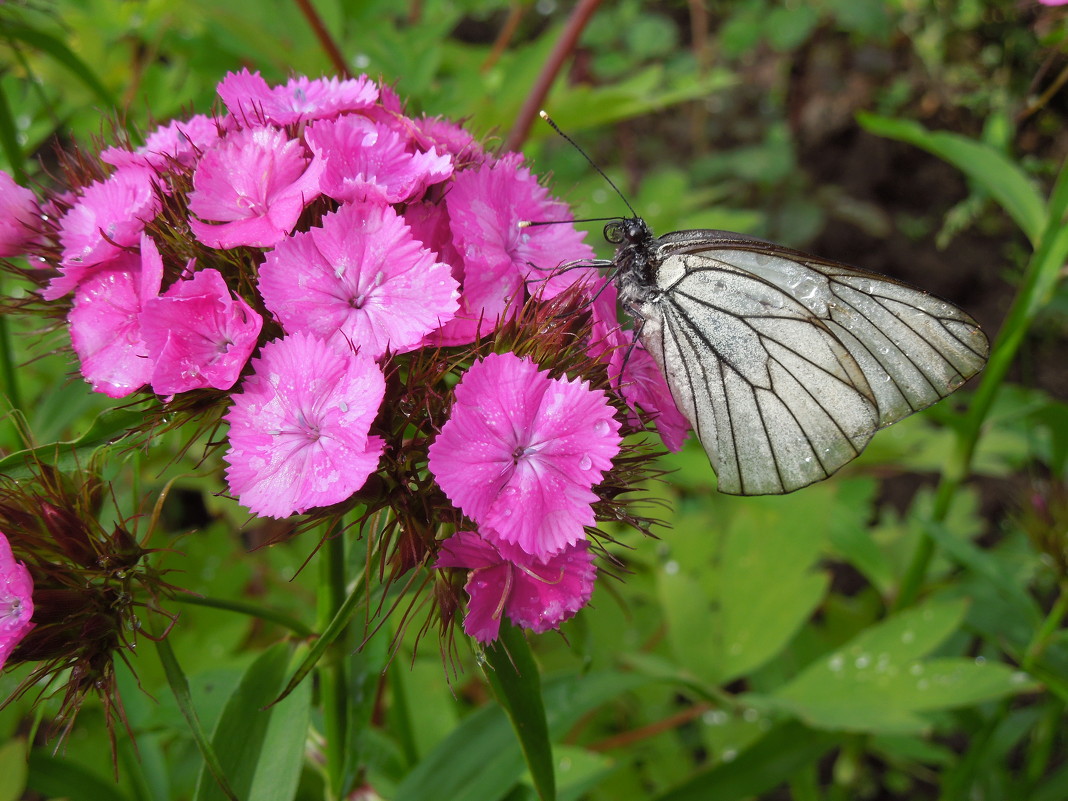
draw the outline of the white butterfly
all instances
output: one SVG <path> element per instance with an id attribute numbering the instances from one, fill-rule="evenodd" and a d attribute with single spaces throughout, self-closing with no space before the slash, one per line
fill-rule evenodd
<path id="1" fill-rule="evenodd" d="M 622 304 L 637 321 L 638 338 L 660 366 L 676 403 L 705 447 L 722 492 L 741 495 L 783 494 L 822 480 L 859 455 L 876 431 L 949 395 L 983 367 L 990 349 L 976 322 L 961 310 L 904 283 L 733 233 L 711 230 L 679 231 L 655 238 L 642 218 L 635 217 L 607 224 L 604 235 L 619 247 L 612 264 Z"/>

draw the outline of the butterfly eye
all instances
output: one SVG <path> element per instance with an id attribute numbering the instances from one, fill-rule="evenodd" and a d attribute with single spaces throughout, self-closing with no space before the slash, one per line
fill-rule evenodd
<path id="1" fill-rule="evenodd" d="M 622 222 L 615 221 L 607 224 L 604 228 L 603 234 L 605 239 L 612 244 L 619 244 L 623 242 L 625 238 Z"/>

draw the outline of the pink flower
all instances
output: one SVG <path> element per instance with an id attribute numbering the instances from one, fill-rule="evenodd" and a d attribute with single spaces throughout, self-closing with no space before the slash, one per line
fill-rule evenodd
<path id="1" fill-rule="evenodd" d="M 268 247 L 275 245 L 289 234 L 304 208 L 320 194 L 318 185 L 322 164 L 319 159 L 308 160 L 299 141 L 287 139 L 283 131 L 272 128 L 257 128 L 230 133 L 201 157 L 193 177 L 194 190 L 189 197 L 189 210 L 199 217 L 220 224 L 210 224 L 197 219 L 190 219 L 190 226 L 198 239 L 210 247 L 226 249 L 242 245 Z"/>
<path id="2" fill-rule="evenodd" d="M 124 250 L 138 243 L 145 226 L 160 210 L 160 202 L 156 192 L 156 173 L 145 167 L 130 167 L 118 170 L 107 179 L 90 185 L 60 223 L 60 241 L 63 247 L 60 275 L 53 279 L 42 295 L 47 300 L 57 299 L 74 289 L 94 267 L 118 257 Z"/>
<path id="3" fill-rule="evenodd" d="M 221 274 L 215 268 L 197 272 L 191 279 L 175 282 L 162 296 L 149 299 L 145 304 L 141 319 L 141 332 L 154 368 L 151 377 L 152 388 L 157 394 L 169 395 L 205 387 L 226 390 L 233 386 L 255 347 L 262 325 L 262 318 L 240 297 L 234 297 Z"/>
<path id="4" fill-rule="evenodd" d="M 384 395 L 386 380 L 370 356 L 326 343 L 312 335 L 297 333 L 264 345 L 258 358 L 252 360 L 255 372 L 245 380 L 225 418 L 230 424 L 227 477 L 231 492 L 256 515 L 279 518 L 343 501 L 363 486 L 368 476 L 376 470 L 384 443 L 380 438 L 368 434 Z"/>
<path id="5" fill-rule="evenodd" d="M 484 150 L 476 138 L 460 125 L 440 117 L 424 117 L 414 120 L 416 129 L 415 138 L 425 150 L 435 149 L 441 153 L 452 155 L 455 162 L 462 164 L 480 162 L 484 157 Z"/>
<path id="6" fill-rule="evenodd" d="M 174 120 L 167 124 L 160 126 L 147 137 L 144 145 L 132 151 L 124 147 L 109 147 L 100 154 L 101 160 L 116 167 L 140 166 L 153 168 L 160 171 L 166 171 L 176 164 L 187 167 L 193 166 L 201 153 L 213 145 L 220 135 L 220 122 L 211 116 L 196 115 L 187 120 Z"/>
<path id="7" fill-rule="evenodd" d="M 258 72 L 250 73 L 245 69 L 238 73 L 228 73 L 217 87 L 217 92 L 231 114 L 247 127 L 271 124 L 280 126 L 334 116 L 342 112 L 370 108 L 378 98 L 378 87 L 364 75 L 354 79 L 322 78 L 313 80 L 303 76 L 294 77 L 283 86 L 270 87 Z"/>
<path id="8" fill-rule="evenodd" d="M 517 544 L 524 552 L 545 560 L 584 538 L 584 527 L 594 523 L 593 502 L 598 499 L 591 488 L 601 480 L 620 447 L 619 425 L 603 391 L 590 389 L 587 381 L 553 379 L 530 360 L 509 353 L 493 354 L 471 366 L 455 389 L 455 400 L 450 417 L 429 449 L 429 469 L 446 495 L 495 542 Z"/>
<path id="9" fill-rule="evenodd" d="M 566 224 L 519 228 L 518 222 L 525 220 L 568 220 L 569 212 L 566 205 L 549 197 L 548 192 L 521 163 L 521 156 L 512 153 L 493 164 L 457 172 L 446 200 L 457 249 L 464 259 L 463 311 L 459 316 L 476 324 L 480 317 L 485 321 L 480 332 L 484 334 L 496 327 L 496 320 L 509 318 L 514 314 L 528 280 L 542 283 L 561 262 L 593 258 L 593 250 L 582 241 L 585 234 Z M 556 283 L 550 297 L 583 276 L 576 271 Z"/>
<path id="10" fill-rule="evenodd" d="M 666 447 L 675 452 L 680 450 L 691 427 L 688 421 L 677 408 L 665 378 L 648 351 L 633 338 L 633 331 L 621 327 L 616 313 L 617 293 L 613 284 L 602 279 L 602 285 L 594 285 L 597 298 L 592 306 L 594 320 L 589 354 L 607 362 L 609 375 L 613 388 L 619 392 L 630 408 L 640 408 L 652 418 Z"/>
<path id="11" fill-rule="evenodd" d="M 597 573 L 586 541 L 575 543 L 543 563 L 516 548 L 498 547 L 472 531 L 462 531 L 443 541 L 434 568 L 452 567 L 471 570 L 465 588 L 470 598 L 468 613 L 464 621 L 464 632 L 483 643 L 493 642 L 498 637 L 502 614 L 506 614 L 514 624 L 541 633 L 557 627 L 589 602 Z"/>
<path id="12" fill-rule="evenodd" d="M 464 276 L 463 261 L 454 245 L 446 204 L 425 202 L 407 205 L 404 214 L 405 220 L 411 228 L 413 237 L 434 253 L 438 261 L 448 264 L 452 275 L 458 284 L 462 284 Z M 470 309 L 466 297 L 461 295 L 459 301 L 460 305 L 454 318 L 444 323 L 442 327 L 428 335 L 424 344 L 449 346 L 471 343 L 477 338 L 478 319 L 477 312 Z"/>
<path id="13" fill-rule="evenodd" d="M 24 248 L 35 235 L 35 227 L 38 211 L 36 199 L 32 191 L 17 184 L 7 172 L 0 170 L 0 258 L 4 258 L 22 255 Z"/>
<path id="14" fill-rule="evenodd" d="M 8 658 L 18 644 L 34 626 L 31 620 L 34 609 L 32 597 L 33 583 L 30 573 L 23 563 L 16 561 L 10 545 L 5 535 L 0 532 L 0 669 L 2 669 Z"/>
<path id="15" fill-rule="evenodd" d="M 397 131 L 358 115 L 349 115 L 318 122 L 308 128 L 305 135 L 307 143 L 316 155 L 326 161 L 320 185 L 323 193 L 341 202 L 368 201 L 393 204 L 419 199 L 430 185 L 444 181 L 453 173 L 452 159 L 432 149 L 428 152 L 411 152 L 406 141 Z"/>
<path id="16" fill-rule="evenodd" d="M 389 206 L 346 205 L 323 218 L 322 226 L 286 239 L 268 254 L 259 272 L 259 289 L 268 308 L 276 315 L 287 332 L 306 331 L 325 339 L 339 334 L 376 359 L 388 348 L 394 352 L 408 352 L 420 344 L 424 336 L 452 318 L 457 308 L 458 286 L 446 264 L 437 261 L 433 253 L 414 240 L 406 223 Z"/>
<path id="17" fill-rule="evenodd" d="M 146 234 L 142 234 L 140 255 L 124 254 L 96 271 L 78 287 L 68 319 L 73 347 L 79 358 L 81 373 L 96 391 L 113 398 L 125 397 L 148 383 L 153 371 L 153 363 L 141 334 L 140 314 L 146 302 L 157 295 L 161 286 L 163 267 L 159 252 L 153 240 Z"/>

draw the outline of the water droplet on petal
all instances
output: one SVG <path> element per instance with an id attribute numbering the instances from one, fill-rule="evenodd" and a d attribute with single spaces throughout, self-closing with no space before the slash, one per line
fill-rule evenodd
<path id="1" fill-rule="evenodd" d="M 584 454 L 580 459 L 579 464 L 579 468 L 584 471 L 590 470 L 593 464 L 591 459 L 588 454 Z"/>

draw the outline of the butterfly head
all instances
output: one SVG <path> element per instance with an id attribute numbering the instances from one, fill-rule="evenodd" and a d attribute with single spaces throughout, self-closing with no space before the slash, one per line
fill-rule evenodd
<path id="1" fill-rule="evenodd" d="M 614 220 L 606 225 L 604 229 L 604 237 L 610 244 L 628 246 L 644 246 L 651 242 L 653 238 L 652 232 L 644 220 L 639 217 L 633 217 Z"/>

